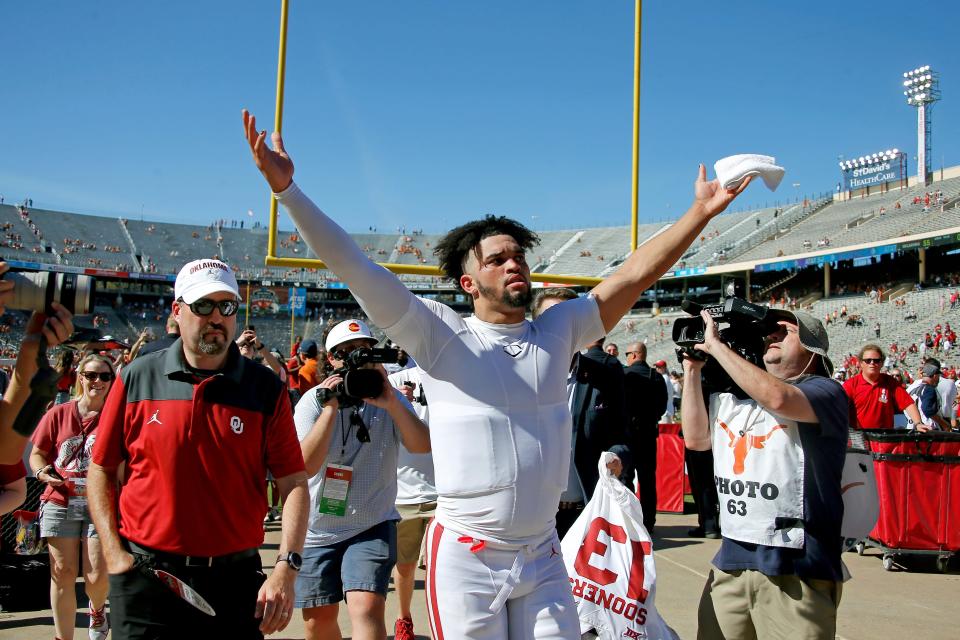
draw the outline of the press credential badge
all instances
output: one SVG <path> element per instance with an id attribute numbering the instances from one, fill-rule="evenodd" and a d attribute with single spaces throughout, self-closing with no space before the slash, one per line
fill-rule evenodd
<path id="1" fill-rule="evenodd" d="M 320 494 L 318 513 L 342 517 L 346 514 L 347 498 L 353 470 L 350 466 L 328 464 L 325 472 Z"/>

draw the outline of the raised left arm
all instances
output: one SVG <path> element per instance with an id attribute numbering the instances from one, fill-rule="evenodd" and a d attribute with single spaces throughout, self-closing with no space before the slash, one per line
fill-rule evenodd
<path id="1" fill-rule="evenodd" d="M 595 287 L 591 292 L 598 302 L 602 322 L 606 331 L 611 331 L 616 324 L 631 308 L 643 292 L 656 282 L 681 256 L 712 218 L 723 211 L 747 186 L 751 181 L 749 177 L 735 190 L 722 189 L 717 179 L 707 182 L 705 166 L 701 164 L 695 186 L 695 199 L 689 210 L 667 230 L 637 248 L 615 272 Z"/>

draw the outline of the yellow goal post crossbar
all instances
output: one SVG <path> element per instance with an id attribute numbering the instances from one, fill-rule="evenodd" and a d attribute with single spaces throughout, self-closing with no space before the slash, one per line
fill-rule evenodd
<path id="1" fill-rule="evenodd" d="M 638 247 L 638 179 L 639 157 L 640 68 L 642 0 L 635 0 L 635 23 L 632 165 L 630 251 Z M 322 260 L 314 259 L 280 257 L 276 255 L 276 241 L 278 229 L 278 208 L 276 199 L 271 194 L 270 202 L 268 246 L 264 265 L 271 267 L 325 269 L 326 265 Z M 280 28 L 274 130 L 282 133 L 282 127 L 289 0 L 281 0 Z M 532 281 L 583 286 L 594 286 L 602 280 L 598 277 L 548 273 L 531 273 Z M 431 276 L 445 276 L 444 272 L 437 266 L 388 263 L 377 263 L 396 274 Z"/>

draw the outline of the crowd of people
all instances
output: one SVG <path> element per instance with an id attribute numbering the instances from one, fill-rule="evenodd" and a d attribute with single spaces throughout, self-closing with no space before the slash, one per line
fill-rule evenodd
<path id="1" fill-rule="evenodd" d="M 698 637 L 834 637 L 841 590 L 841 475 L 854 401 L 860 427 L 886 428 L 891 406 L 905 413 L 918 431 L 955 426 L 943 413 L 941 363 L 927 355 L 916 387 L 903 389 L 882 367 L 886 357 L 878 345 L 867 345 L 856 357 L 857 375 L 837 385 L 824 322 L 790 306 L 771 311 L 762 366 L 749 362 L 723 342 L 710 315 L 703 312 L 704 340 L 694 348 L 722 368 L 742 393 L 709 391 L 702 383 L 704 359 L 688 353 L 680 376 L 662 360 L 649 365 L 642 341 L 621 348 L 604 339 L 639 298 L 750 182 L 725 190 L 700 167 L 693 204 L 681 220 L 643 245 L 585 297 L 559 287 L 533 291 L 526 257 L 538 236 L 512 219 L 490 216 L 454 228 L 435 247 L 442 269 L 474 307 L 467 318 L 435 300 L 417 298 L 394 275 L 379 267 L 298 188 L 279 133 L 269 146 L 246 111 L 243 123 L 255 163 L 308 246 L 350 288 L 366 316 L 344 309 L 315 337 L 299 338 L 289 354 L 271 348 L 254 326 L 238 327 L 241 296 L 234 269 L 217 258 L 194 259 L 179 270 L 170 307 L 161 300 L 126 312 L 156 316 L 168 311 L 166 335 L 147 344 L 146 336 L 115 360 L 93 353 L 55 366 L 66 386 L 29 435 L 13 429 L 12 418 L 27 401 L 41 336 L 53 347 L 72 333 L 71 315 L 57 304 L 54 317 L 32 316 L 0 413 L 0 459 L 14 467 L 31 435 L 30 465 L 45 487 L 40 525 L 51 553 L 51 600 L 57 637 L 73 637 L 76 608 L 73 587 L 78 572 L 84 577 L 91 638 L 201 637 L 257 637 L 283 630 L 298 608 L 309 639 L 339 637 L 338 612 L 344 600 L 355 638 L 386 638 L 385 600 L 392 574 L 400 605 L 393 633 L 402 640 L 416 637 L 410 607 L 416 567 L 425 565 L 428 623 L 436 638 L 580 638 L 583 630 L 558 541 L 590 500 L 600 474 L 609 473 L 640 494 L 645 529 L 656 527 L 656 439 L 660 422 L 673 421 L 679 408 L 700 523 L 689 535 L 722 538 L 698 608 Z M 391 371 L 372 362 L 356 363 L 356 354 L 379 343 L 366 317 L 403 349 Z M 280 518 L 280 538 L 273 570 L 264 576 L 260 557 L 265 525 Z M 2 484 L 20 482 L 26 470 L 0 469 Z M 942 354 L 952 330 L 945 325 L 932 349 Z M 0 279 L 0 303 L 9 298 L 13 284 Z M 605 471 L 596 461 L 611 452 Z M 610 534 L 609 546 L 627 543 Z"/>

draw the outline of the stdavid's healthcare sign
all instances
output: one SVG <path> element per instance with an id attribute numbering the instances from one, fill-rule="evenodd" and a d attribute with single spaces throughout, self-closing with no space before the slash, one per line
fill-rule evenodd
<path id="1" fill-rule="evenodd" d="M 844 190 L 849 191 L 890 182 L 902 180 L 906 174 L 906 161 L 900 157 L 881 161 L 871 164 L 847 169 L 842 172 L 844 185 Z"/>

